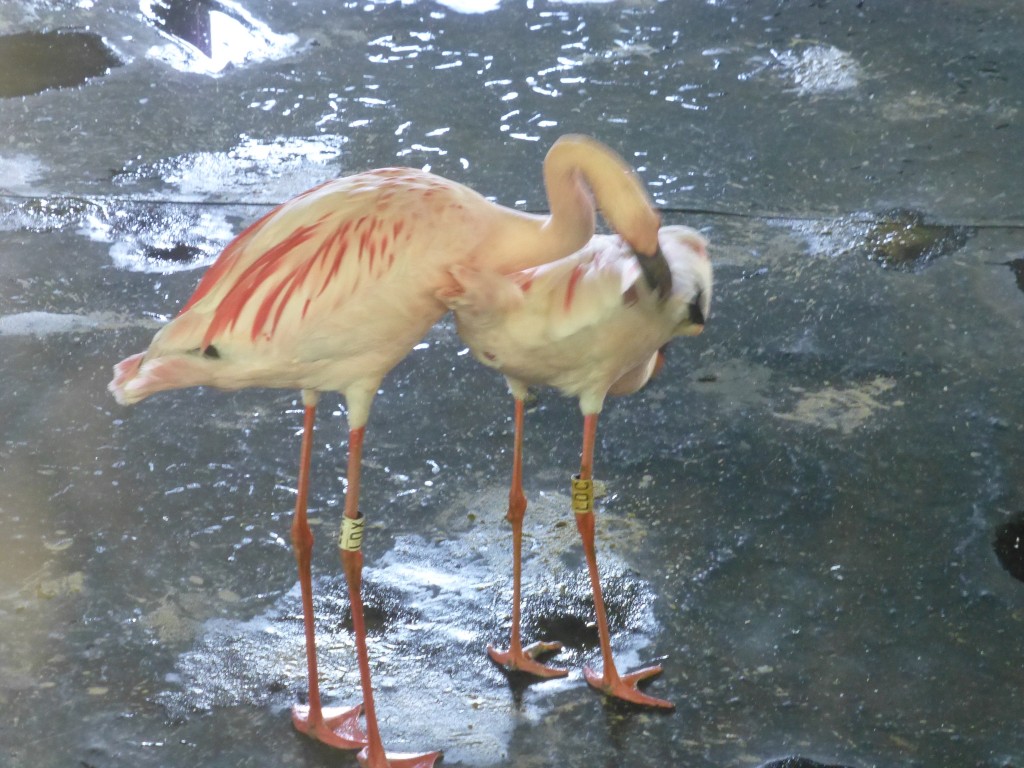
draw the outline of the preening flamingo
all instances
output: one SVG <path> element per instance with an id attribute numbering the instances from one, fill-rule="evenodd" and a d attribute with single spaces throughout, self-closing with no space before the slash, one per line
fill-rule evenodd
<path id="1" fill-rule="evenodd" d="M 595 553 L 592 477 L 597 420 L 606 396 L 633 393 L 645 385 L 661 365 L 664 346 L 674 337 L 700 334 L 710 308 L 712 271 L 705 238 L 687 227 L 668 226 L 660 229 L 660 246 L 671 273 L 671 292 L 664 297 L 651 288 L 627 242 L 616 236 L 597 235 L 581 251 L 560 260 L 507 276 L 462 264 L 451 269 L 458 287 L 439 293 L 455 314 L 458 331 L 477 359 L 504 374 L 515 403 L 513 468 L 507 516 L 513 528 L 513 599 L 510 650 L 487 649 L 493 660 L 504 667 L 544 677 L 564 676 L 566 671 L 538 662 L 538 657 L 562 648 L 559 642 L 537 642 L 523 649 L 520 632 L 521 554 L 522 527 L 527 504 L 522 487 L 522 441 L 525 396 L 529 385 L 550 385 L 578 399 L 585 420 L 580 473 L 573 478 L 572 505 L 588 565 L 595 603 L 603 664 L 602 674 L 585 667 L 584 674 L 590 685 L 614 697 L 647 706 L 671 708 L 673 704 L 638 691 L 637 683 L 661 672 L 660 665 L 620 676 L 614 663 Z"/>
<path id="2" fill-rule="evenodd" d="M 545 158 L 543 172 L 551 215 L 531 215 L 503 208 L 462 185 L 425 172 L 407 169 L 379 169 L 327 182 L 279 206 L 231 241 L 206 273 L 178 316 L 158 332 L 147 350 L 119 362 L 109 389 L 121 404 L 131 404 L 161 390 L 200 385 L 234 389 L 256 386 L 301 389 L 305 410 L 296 505 L 291 533 L 301 582 L 309 684 L 309 704 L 292 710 L 297 729 L 341 749 L 364 747 L 358 758 L 363 766 L 431 766 L 440 753 L 397 757 L 385 754 L 375 713 L 360 592 L 362 517 L 358 506 L 362 446 L 372 401 L 386 373 L 405 356 L 447 309 L 436 293 L 454 286 L 449 270 L 456 266 L 508 273 L 564 257 L 585 244 L 595 230 L 594 198 L 605 219 L 639 255 L 657 255 L 659 218 L 637 177 L 618 155 L 595 140 L 577 135 L 558 139 Z M 314 633 L 310 557 L 313 540 L 306 517 L 314 416 L 320 392 L 339 391 L 346 400 L 348 427 L 348 483 L 339 545 L 350 596 L 363 700 L 362 705 L 325 711 L 320 702 Z M 360 709 L 365 707 L 366 735 L 359 726 Z"/>

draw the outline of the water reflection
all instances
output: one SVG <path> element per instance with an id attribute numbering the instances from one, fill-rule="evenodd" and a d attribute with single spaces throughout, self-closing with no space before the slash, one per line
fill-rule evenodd
<path id="1" fill-rule="evenodd" d="M 740 81 L 753 80 L 769 70 L 792 85 L 792 90 L 802 96 L 815 96 L 845 92 L 858 87 L 864 75 L 859 64 L 850 54 L 835 47 L 826 45 L 807 44 L 797 40 L 791 48 L 783 50 L 770 49 L 770 57 L 756 56 L 750 59 L 752 68 L 738 76 Z"/>
<path id="2" fill-rule="evenodd" d="M 495 11 L 501 6 L 502 0 L 435 0 L 438 4 L 458 13 L 467 14 L 481 14 Z M 558 0 L 567 5 L 600 5 L 611 4 L 615 0 Z M 404 6 L 415 4 L 415 0 L 372 0 L 366 5 L 367 10 L 375 5 L 392 5 L 398 3 Z M 527 0 L 526 7 L 532 10 L 535 4 L 533 0 Z M 436 13 L 431 15 L 438 18 L 444 14 Z"/>
<path id="3" fill-rule="evenodd" d="M 240 65 L 246 62 L 281 58 L 288 54 L 298 39 L 294 34 L 278 35 L 265 24 L 254 17 L 241 5 L 230 0 L 141 0 L 140 7 L 146 19 L 172 41 L 169 45 L 151 47 L 148 54 L 181 71 L 213 75 L 219 74 L 230 65 Z"/>
<path id="4" fill-rule="evenodd" d="M 937 259 L 958 252 L 975 232 L 974 228 L 958 226 L 945 226 L 926 223 L 922 212 L 912 210 L 896 209 L 879 214 L 857 213 L 836 219 L 781 222 L 803 238 L 812 255 L 833 257 L 853 254 L 862 255 L 884 267 L 907 272 L 919 271 Z"/>
<path id="5" fill-rule="evenodd" d="M 0 315 L 0 337 L 23 336 L 33 336 L 39 338 L 58 334 L 81 333 L 95 331 L 113 330 L 126 327 L 137 327 L 141 323 L 136 319 L 128 320 L 111 312 L 92 312 L 84 314 L 60 313 L 41 311 L 31 311 L 11 314 Z M 60 585 L 67 585 L 68 581 L 66 576 L 64 580 L 56 579 L 43 580 L 38 583 L 36 592 L 47 598 L 69 592 L 65 589 L 59 589 Z M 50 542 L 44 541 L 44 548 L 50 552 L 58 552 L 68 548 L 73 540 L 66 537 L 59 537 Z"/>
<path id="6" fill-rule="evenodd" d="M 443 5 L 457 12 L 469 14 L 486 13 L 497 9 L 500 5 L 501 0 L 437 0 Z"/>
<path id="7" fill-rule="evenodd" d="M 110 243 L 110 257 L 116 267 L 132 271 L 168 274 L 206 266 L 214 260 L 225 242 L 234 234 L 233 228 L 221 212 L 196 211 L 192 208 L 164 209 L 158 214 L 150 208 L 132 205 L 92 213 L 87 216 L 78 230 L 78 234 L 98 242 Z"/>
<path id="8" fill-rule="evenodd" d="M 465 14 L 480 14 L 497 10 L 501 4 L 501 0 L 436 0 L 439 4 L 451 10 Z M 368 10 L 376 6 L 388 6 L 398 4 L 403 6 L 415 4 L 415 0 L 371 0 L 364 8 Z M 443 17 L 443 13 L 437 12 L 430 14 L 434 17 Z"/>
<path id="9" fill-rule="evenodd" d="M 449 12 L 435 11 L 418 17 L 409 29 L 386 27 L 386 34 L 371 34 L 362 54 L 368 66 L 360 84 L 332 103 L 317 125 L 329 131 L 332 120 L 347 128 L 366 128 L 403 138 L 393 156 L 408 164 L 435 155 L 460 151 L 470 127 L 483 134 L 496 129 L 509 143 L 540 144 L 552 141 L 560 132 L 613 126 L 610 139 L 640 118 L 620 108 L 627 82 L 643 83 L 642 97 L 673 104 L 687 111 L 707 111 L 709 99 L 722 94 L 709 92 L 692 67 L 681 68 L 679 54 L 685 35 L 678 24 L 645 23 L 638 15 L 612 25 L 584 4 L 544 5 L 529 3 L 515 9 L 520 31 L 517 38 L 479 23 L 470 39 L 458 34 L 458 24 Z M 439 97 L 446 100 L 464 99 L 481 102 L 472 109 L 462 108 L 465 118 L 438 142 L 425 134 L 437 125 L 420 125 L 408 118 L 433 107 Z M 424 86 L 405 94 L 411 75 Z M 364 11 L 381 13 L 382 3 L 362 6 Z M 380 87 L 372 96 L 380 102 L 365 99 L 368 86 Z M 482 125 L 470 125 L 475 117 Z"/>
<path id="10" fill-rule="evenodd" d="M 812 45 L 801 50 L 772 51 L 773 56 L 792 79 L 798 93 L 802 95 L 812 95 L 850 90 L 858 85 L 861 79 L 861 70 L 856 61 L 847 53 L 831 46 L 819 45 Z"/>
<path id="11" fill-rule="evenodd" d="M 207 200 L 225 197 L 233 201 L 278 203 L 322 181 L 338 175 L 336 165 L 345 142 L 344 137 L 327 135 L 319 137 L 291 137 L 266 140 L 259 140 L 244 136 L 239 144 L 223 152 L 196 152 L 145 164 L 130 163 L 114 180 L 119 186 L 132 188 L 134 194 L 139 194 L 142 188 L 153 187 L 156 195 L 164 199 L 168 187 L 175 189 L 179 200 Z"/>

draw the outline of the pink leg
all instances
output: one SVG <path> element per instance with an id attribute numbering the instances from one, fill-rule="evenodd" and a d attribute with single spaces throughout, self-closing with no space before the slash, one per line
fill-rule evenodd
<path id="1" fill-rule="evenodd" d="M 584 675 L 588 683 L 607 695 L 640 705 L 669 709 L 674 708 L 673 703 L 641 693 L 636 687 L 639 682 L 661 673 L 663 669 L 659 666 L 648 667 L 622 676 L 617 672 L 612 655 L 609 629 L 597 565 L 594 538 L 594 517 L 591 491 L 588 505 L 590 510 L 576 512 L 576 520 L 587 561 L 593 591 L 603 662 L 603 673 L 599 674 L 589 667 L 585 667 Z M 597 422 L 597 414 L 587 414 L 584 420 L 584 436 L 582 457 L 579 478 L 585 481 L 592 481 L 593 461 Z"/>
<path id="2" fill-rule="evenodd" d="M 357 759 L 363 768 L 430 768 L 440 756 L 440 751 L 414 755 L 398 754 L 385 754 L 376 716 L 371 679 L 363 607 L 361 599 L 361 578 L 363 559 L 359 546 L 361 537 L 352 543 L 342 542 L 341 559 L 348 585 L 366 718 L 367 746 L 357 754 Z M 358 511 L 362 446 L 365 433 L 365 426 L 349 431 L 348 486 L 344 514 L 350 521 L 362 519 Z"/>
<path id="3" fill-rule="evenodd" d="M 302 599 L 309 687 L 308 704 L 293 707 L 292 717 L 295 727 L 302 732 L 334 747 L 345 749 L 358 749 L 368 742 L 358 723 L 362 706 L 322 709 L 319 690 L 311 578 L 311 557 L 313 538 L 307 522 L 307 504 L 315 409 L 315 405 L 306 405 L 298 484 L 298 494 L 291 532 L 292 540 L 298 567 Z"/>
<path id="4" fill-rule="evenodd" d="M 509 496 L 509 506 L 507 517 L 512 526 L 513 536 L 513 597 L 510 647 L 508 651 L 502 651 L 489 644 L 487 651 L 493 661 L 510 671 L 519 671 L 546 678 L 561 677 L 567 674 L 566 670 L 547 666 L 535 661 L 539 656 L 560 650 L 563 644 L 557 642 L 536 642 L 524 649 L 521 644 L 520 630 L 521 618 L 522 528 L 527 503 L 522 488 L 522 439 L 524 416 L 524 402 L 516 397 L 515 404 L 515 428 L 512 478 Z"/>

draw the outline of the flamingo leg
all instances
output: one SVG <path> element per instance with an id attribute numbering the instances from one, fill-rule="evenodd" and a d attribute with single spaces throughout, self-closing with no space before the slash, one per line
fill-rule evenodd
<path id="1" fill-rule="evenodd" d="M 587 562 L 593 592 L 603 663 L 603 673 L 598 673 L 588 666 L 584 668 L 584 676 L 589 684 L 609 696 L 639 705 L 667 709 L 675 708 L 673 704 L 665 700 L 649 696 L 639 691 L 636 684 L 662 672 L 661 666 L 653 666 L 620 676 L 615 666 L 611 648 L 610 635 L 597 564 L 594 537 L 593 487 L 592 483 L 594 447 L 597 423 L 597 414 L 586 414 L 584 418 L 584 438 L 580 472 L 573 482 L 573 506 Z"/>
<path id="2" fill-rule="evenodd" d="M 291 536 L 298 567 L 302 600 L 308 674 L 308 704 L 294 706 L 292 713 L 293 725 L 300 731 L 333 747 L 345 749 L 358 749 L 366 744 L 366 737 L 359 726 L 359 718 L 362 708 L 360 704 L 347 708 L 322 708 L 319 690 L 311 575 L 311 555 L 313 544 L 313 536 L 307 521 L 307 507 L 314 420 L 316 404 L 306 403 L 298 483 L 298 493 L 291 531 Z"/>
<path id="3" fill-rule="evenodd" d="M 366 427 L 350 430 L 349 437 L 348 479 L 342 533 L 339 543 L 341 560 L 348 586 L 366 719 L 367 744 L 356 756 L 362 768 L 430 768 L 440 756 L 440 752 L 417 754 L 387 754 L 384 750 L 377 720 L 373 694 L 363 607 L 361 596 L 361 580 L 363 561 L 361 549 L 363 519 L 358 510 L 362 447 Z"/>
<path id="4" fill-rule="evenodd" d="M 527 505 L 522 486 L 522 441 L 524 417 L 524 401 L 517 397 L 515 401 L 515 427 L 512 476 L 507 517 L 512 526 L 513 540 L 513 594 L 511 635 L 509 651 L 502 651 L 491 645 L 486 650 L 493 661 L 507 670 L 523 672 L 544 678 L 564 677 L 568 670 L 547 666 L 535 660 L 540 656 L 558 651 L 562 648 L 562 643 L 538 641 L 523 649 L 521 642 L 521 594 L 523 522 Z"/>

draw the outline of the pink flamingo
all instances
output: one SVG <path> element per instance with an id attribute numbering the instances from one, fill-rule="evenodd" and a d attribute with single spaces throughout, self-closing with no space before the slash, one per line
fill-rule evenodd
<path id="1" fill-rule="evenodd" d="M 435 294 L 454 285 L 448 270 L 458 265 L 507 273 L 561 258 L 583 245 L 595 230 L 594 198 L 607 221 L 641 255 L 657 254 L 659 218 L 635 174 L 616 154 L 595 140 L 577 135 L 558 139 L 545 158 L 543 172 L 550 209 L 548 216 L 526 214 L 498 206 L 466 187 L 425 172 L 408 169 L 379 169 L 327 182 L 279 206 L 231 241 L 206 273 L 178 316 L 156 334 L 148 349 L 117 364 L 109 389 L 121 404 L 131 404 L 161 390 L 201 385 L 232 389 L 254 386 L 301 389 L 305 410 L 296 506 L 291 533 L 300 577 L 305 628 L 309 692 L 308 705 L 293 708 L 293 722 L 299 730 L 336 748 L 363 748 L 358 757 L 364 767 L 431 766 L 440 753 L 394 756 L 385 754 L 375 713 L 360 592 L 362 519 L 358 506 L 362 447 L 371 404 L 385 374 L 402 359 L 447 309 Z M 350 594 L 363 703 L 350 708 L 323 709 L 318 688 L 310 564 L 313 539 L 306 517 L 314 416 L 320 392 L 339 391 L 346 400 L 349 434 L 348 483 L 339 548 Z M 366 720 L 365 736 L 358 721 L 362 707 Z"/>
<path id="2" fill-rule="evenodd" d="M 665 227 L 660 230 L 660 247 L 671 273 L 671 294 L 662 297 L 653 287 L 629 245 L 616 236 L 596 235 L 581 251 L 560 260 L 506 276 L 462 264 L 451 269 L 458 287 L 439 294 L 454 311 L 459 333 L 478 360 L 504 374 L 515 403 L 513 468 L 507 517 L 513 527 L 513 599 L 510 650 L 487 649 L 493 660 L 504 667 L 543 677 L 565 676 L 566 670 L 544 665 L 537 658 L 562 648 L 559 642 L 537 642 L 523 649 L 520 632 L 521 539 L 526 502 L 522 487 L 522 439 L 525 399 L 529 385 L 549 385 L 578 398 L 584 419 L 581 471 L 573 479 L 572 505 L 584 548 L 594 596 L 603 662 L 602 675 L 586 666 L 584 675 L 590 685 L 614 697 L 650 707 L 671 708 L 672 703 L 640 693 L 636 684 L 663 671 L 659 665 L 620 676 L 615 667 L 595 554 L 592 473 L 597 420 L 606 395 L 630 394 L 642 388 L 661 366 L 664 347 L 672 337 L 700 334 L 710 308 L 712 271 L 703 236 L 687 227 Z"/>

